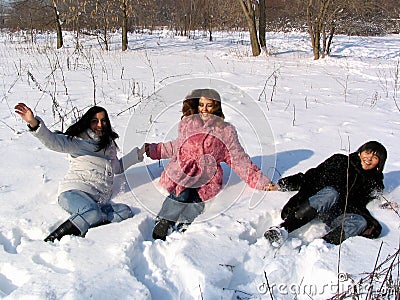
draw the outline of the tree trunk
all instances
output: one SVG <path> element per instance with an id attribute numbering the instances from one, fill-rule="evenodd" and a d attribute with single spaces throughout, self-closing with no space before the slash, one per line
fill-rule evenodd
<path id="1" fill-rule="evenodd" d="M 318 60 L 320 57 L 320 33 L 318 29 L 317 28 L 315 33 L 314 31 L 314 36 L 313 40 L 314 40 L 313 48 L 314 60 Z"/>
<path id="2" fill-rule="evenodd" d="M 323 25 L 322 28 L 322 43 L 321 58 L 325 58 L 327 42 L 327 38 L 325 25 Z"/>
<path id="3" fill-rule="evenodd" d="M 76 44 L 75 46 L 77 51 L 80 47 L 79 36 L 80 32 L 80 28 L 79 15 L 77 15 L 76 18 L 75 22 L 76 32 Z"/>
<path id="4" fill-rule="evenodd" d="M 121 6 L 122 14 L 122 51 L 126 51 L 128 47 L 127 28 L 127 7 L 126 0 L 122 0 Z"/>
<path id="5" fill-rule="evenodd" d="M 208 13 L 207 11 L 208 19 L 208 25 L 209 37 L 209 41 L 212 42 L 213 40 L 212 33 L 213 19 L 213 15 L 210 11 L 210 5 L 208 2 L 207 6 L 208 4 Z"/>
<path id="6" fill-rule="evenodd" d="M 331 47 L 332 41 L 335 31 L 335 26 L 333 23 L 331 26 L 330 33 L 327 44 L 326 50 L 326 54 L 329 55 L 330 55 L 331 51 Z"/>
<path id="7" fill-rule="evenodd" d="M 185 13 L 184 18 L 184 36 L 188 36 L 188 25 L 187 16 Z"/>
<path id="8" fill-rule="evenodd" d="M 57 6 L 55 0 L 52 0 L 53 8 L 52 6 L 54 18 L 56 28 L 57 38 L 57 49 L 61 48 L 63 45 L 63 41 L 61 23 L 59 17 Z"/>
<path id="9" fill-rule="evenodd" d="M 319 59 L 321 54 L 321 35 L 323 35 L 323 43 L 324 49 L 322 49 L 322 57 L 326 56 L 325 55 L 326 47 L 326 39 L 325 26 L 326 26 L 328 10 L 331 4 L 331 0 L 325 0 L 319 1 L 319 8 L 318 13 L 314 16 L 312 12 L 313 8 L 317 8 L 313 4 L 313 0 L 309 0 L 307 8 L 307 20 L 309 33 L 311 40 L 312 47 L 315 60 Z"/>
<path id="10" fill-rule="evenodd" d="M 257 31 L 255 19 L 255 14 L 254 10 L 252 6 L 251 0 L 238 0 L 240 3 L 244 12 L 249 29 L 250 37 L 252 52 L 253 56 L 259 56 L 261 52 L 260 47 L 257 36 Z"/>
<path id="11" fill-rule="evenodd" d="M 325 52 L 325 54 L 329 56 L 331 52 L 331 46 L 334 34 L 336 29 L 336 25 L 335 20 L 338 13 L 343 9 L 341 5 L 337 6 L 329 17 L 329 19 L 327 22 L 328 25 L 329 23 L 329 27 L 330 28 L 326 28 L 327 31 L 329 29 L 329 35 L 326 41 Z"/>
<path id="12" fill-rule="evenodd" d="M 33 44 L 35 40 L 34 37 L 33 33 L 34 29 L 32 18 L 31 14 L 30 12 L 29 17 L 30 31 L 31 39 L 31 43 Z"/>
<path id="13" fill-rule="evenodd" d="M 312 0 L 309 0 L 309 3 L 307 7 L 307 16 L 308 30 L 311 41 L 312 50 L 313 50 L 314 59 L 317 60 L 319 59 L 319 49 L 320 45 L 319 38 L 319 33 L 316 25 L 317 21 L 313 21 L 312 11 L 311 13 L 312 7 Z"/>
<path id="14" fill-rule="evenodd" d="M 104 26 L 104 27 L 103 31 L 104 29 L 103 35 L 105 46 L 105 50 L 108 51 L 109 49 L 107 34 L 107 30 L 108 30 L 107 26 Z"/>
<path id="15" fill-rule="evenodd" d="M 259 5 L 260 14 L 259 21 L 259 38 L 261 49 L 262 47 L 265 51 L 266 49 L 266 8 L 265 1 L 267 0 L 260 0 Z"/>

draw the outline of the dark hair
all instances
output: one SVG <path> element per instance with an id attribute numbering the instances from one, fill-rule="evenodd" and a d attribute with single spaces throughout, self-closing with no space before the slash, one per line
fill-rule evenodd
<path id="1" fill-rule="evenodd" d="M 187 99 L 183 101 L 182 110 L 182 116 L 181 118 L 192 115 L 197 114 L 198 114 L 198 110 L 199 98 L 190 98 L 192 99 Z"/>
<path id="2" fill-rule="evenodd" d="M 182 116 L 181 118 L 195 114 L 198 114 L 199 98 L 191 98 L 183 101 L 182 112 Z M 224 119 L 225 117 L 222 111 L 221 102 L 219 101 L 213 100 L 214 104 L 213 110 L 211 112 L 212 114 Z"/>
<path id="3" fill-rule="evenodd" d="M 106 125 L 103 130 L 103 134 L 100 139 L 97 151 L 104 149 L 106 149 L 114 142 L 116 146 L 115 140 L 120 136 L 115 132 L 113 131 L 107 111 L 103 108 L 98 106 L 93 106 L 75 123 L 66 130 L 64 134 L 71 138 L 78 136 L 89 128 L 90 128 L 91 121 L 96 114 L 101 112 L 105 112 Z"/>
<path id="4" fill-rule="evenodd" d="M 358 148 L 357 152 L 360 154 L 364 151 L 371 152 L 378 156 L 379 160 L 379 162 L 377 168 L 378 171 L 383 172 L 383 170 L 387 157 L 387 151 L 385 147 L 380 143 L 376 141 L 369 141 L 364 144 Z"/>
<path id="5" fill-rule="evenodd" d="M 201 89 L 196 89 L 191 91 L 185 98 L 182 109 L 183 115 L 182 117 L 198 113 L 199 98 L 204 97 L 210 100 L 213 100 L 214 104 L 213 110 L 210 112 L 224 120 L 225 117 L 222 111 L 221 98 L 219 94 L 216 90 L 209 88 L 205 88 Z"/>
<path id="6" fill-rule="evenodd" d="M 222 111 L 222 109 L 221 102 L 219 101 L 213 100 L 214 104 L 214 106 L 211 113 L 221 118 L 221 119 L 225 119 L 225 117 Z"/>

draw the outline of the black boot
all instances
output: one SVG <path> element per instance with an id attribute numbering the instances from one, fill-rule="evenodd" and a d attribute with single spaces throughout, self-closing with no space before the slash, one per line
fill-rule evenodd
<path id="1" fill-rule="evenodd" d="M 342 230 L 341 226 L 339 226 L 335 228 L 327 233 L 323 238 L 325 241 L 331 244 L 338 245 L 345 239 L 344 234 L 344 232 L 342 236 Z"/>
<path id="2" fill-rule="evenodd" d="M 53 242 L 56 240 L 60 240 L 63 236 L 68 235 L 82 236 L 81 235 L 81 233 L 79 229 L 69 220 L 68 220 L 63 223 L 56 229 L 47 237 L 43 240 L 46 242 L 51 241 L 49 242 Z"/>
<path id="3" fill-rule="evenodd" d="M 292 213 L 285 218 L 283 223 L 279 225 L 284 228 L 289 232 L 291 232 L 301 227 L 309 222 L 314 219 L 317 215 L 317 210 L 312 207 L 308 201 L 306 201 L 306 202 L 299 206 L 294 213 Z"/>
<path id="4" fill-rule="evenodd" d="M 306 202 L 299 206 L 295 213 L 295 217 L 298 219 L 306 219 L 310 221 L 316 217 L 317 215 L 317 210 L 310 205 L 309 201 L 306 201 Z"/>
<path id="5" fill-rule="evenodd" d="M 168 236 L 168 231 L 171 226 L 170 221 L 169 221 L 165 219 L 160 219 L 156 224 L 153 230 L 153 231 L 152 235 L 153 239 L 160 239 L 165 241 L 167 234 Z"/>

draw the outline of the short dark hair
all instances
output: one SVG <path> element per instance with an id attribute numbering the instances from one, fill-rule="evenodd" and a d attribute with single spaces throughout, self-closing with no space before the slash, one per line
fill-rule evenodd
<path id="1" fill-rule="evenodd" d="M 378 171 L 383 172 L 383 170 L 387 157 L 387 151 L 385 147 L 380 143 L 376 141 L 369 141 L 364 144 L 358 148 L 357 152 L 360 154 L 364 151 L 371 152 L 375 154 L 379 157 L 379 162 L 377 168 Z"/>

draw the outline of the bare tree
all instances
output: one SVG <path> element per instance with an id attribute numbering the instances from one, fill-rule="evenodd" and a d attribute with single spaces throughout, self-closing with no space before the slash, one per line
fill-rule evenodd
<path id="1" fill-rule="evenodd" d="M 250 36 L 250 40 L 252 51 L 253 56 L 257 56 L 260 55 L 261 51 L 260 46 L 257 35 L 257 31 L 255 13 L 255 4 L 250 0 L 238 0 L 240 3 L 246 19 L 249 30 Z"/>
<path id="2" fill-rule="evenodd" d="M 56 0 L 52 0 L 53 8 L 52 6 L 53 12 L 54 22 L 56 30 L 57 36 L 57 49 L 61 48 L 63 46 L 63 42 L 62 31 L 61 22 L 59 12 L 57 8 L 57 5 Z"/>
<path id="3" fill-rule="evenodd" d="M 260 47 L 266 50 L 266 6 L 265 1 L 267 0 L 259 0 L 259 15 L 260 13 L 259 20 L 259 35 Z"/>
<path id="4" fill-rule="evenodd" d="M 91 12 L 91 17 L 94 22 L 95 28 L 101 29 L 99 33 L 98 38 L 102 40 L 105 46 L 105 50 L 108 51 L 109 49 L 109 44 L 108 33 L 114 26 L 113 18 L 114 4 L 114 0 L 95 0 L 95 4 Z"/>
<path id="5" fill-rule="evenodd" d="M 46 0 L 16 0 L 10 3 L 10 27 L 17 30 L 22 29 L 29 30 L 31 35 L 32 42 L 34 42 L 34 35 L 36 30 L 49 30 L 54 29 L 53 15 L 51 7 L 50 2 Z"/>
<path id="6" fill-rule="evenodd" d="M 217 3 L 214 10 L 214 21 L 213 23 L 215 27 L 221 30 L 229 30 L 233 29 L 244 28 L 246 23 L 243 17 L 243 13 L 242 11 L 241 4 L 237 1 L 216 0 L 215 2 Z"/>
<path id="7" fill-rule="evenodd" d="M 208 31 L 209 35 L 209 40 L 210 42 L 213 41 L 212 33 L 213 29 L 214 10 L 215 2 L 212 0 L 205 0 L 203 8 L 204 14 L 203 12 L 204 28 Z"/>
<path id="8" fill-rule="evenodd" d="M 68 24 L 70 29 L 74 30 L 76 35 L 76 47 L 78 50 L 80 43 L 79 41 L 82 28 L 88 28 L 90 20 L 90 9 L 88 9 L 89 5 L 93 3 L 87 0 L 62 0 L 67 9 L 64 12 L 63 18 L 65 19 L 66 24 Z"/>
<path id="9" fill-rule="evenodd" d="M 310 37 L 313 51 L 314 59 L 324 58 L 325 56 L 330 54 L 332 41 L 334 35 L 338 31 L 345 34 L 372 35 L 381 34 L 385 32 L 383 21 L 390 19 L 385 3 L 378 3 L 374 0 L 307 0 L 307 18 L 308 30 Z M 396 5 L 392 4 L 391 9 L 395 9 Z M 400 7 L 399 2 L 396 7 Z"/>
<path id="10" fill-rule="evenodd" d="M 122 39 L 122 51 L 126 51 L 128 48 L 128 39 L 127 35 L 128 29 L 127 30 L 128 8 L 128 1 L 130 0 L 119 0 L 121 1 L 120 5 L 121 19 Z"/>
<path id="11" fill-rule="evenodd" d="M 331 3 L 331 0 L 309 0 L 307 7 L 307 15 L 308 31 L 311 39 L 311 43 L 315 60 L 320 59 L 321 43 L 321 32 L 325 30 L 326 26 L 325 21 L 326 23 L 326 16 L 328 12 L 329 7 Z"/>

